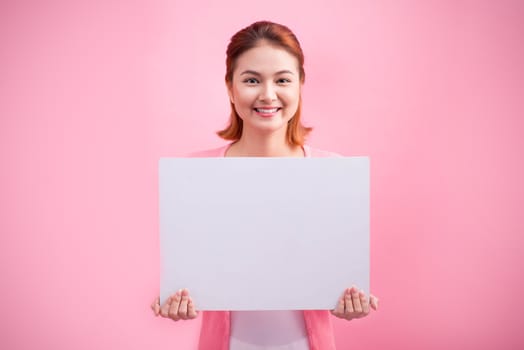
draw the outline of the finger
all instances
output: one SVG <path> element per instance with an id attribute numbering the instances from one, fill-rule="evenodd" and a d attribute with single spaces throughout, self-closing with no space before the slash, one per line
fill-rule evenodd
<path id="1" fill-rule="evenodd" d="M 332 314 L 338 317 L 343 317 L 344 315 L 344 295 L 342 295 L 339 299 L 339 300 L 334 310 L 331 311 Z"/>
<path id="2" fill-rule="evenodd" d="M 354 317 L 354 309 L 352 300 L 351 295 L 353 288 L 348 288 L 345 293 L 344 298 L 345 312 L 344 312 L 347 319 L 350 319 Z"/>
<path id="3" fill-rule="evenodd" d="M 364 291 L 362 289 L 360 292 L 360 303 L 362 307 L 363 316 L 364 316 L 370 313 L 370 309 L 367 297 Z"/>
<path id="4" fill-rule="evenodd" d="M 174 320 L 174 321 L 178 321 L 180 318 L 179 314 L 179 310 L 181 299 L 181 291 L 178 291 L 174 296 L 168 313 L 168 317 Z"/>
<path id="5" fill-rule="evenodd" d="M 178 315 L 181 319 L 186 320 L 188 315 L 188 305 L 189 297 L 187 289 L 183 289 L 182 292 L 181 297 L 181 301 L 178 310 Z"/>
<path id="6" fill-rule="evenodd" d="M 160 315 L 163 317 L 168 317 L 169 310 L 172 302 L 172 298 L 170 295 L 166 301 L 160 308 Z"/>
<path id="7" fill-rule="evenodd" d="M 376 297 L 372 295 L 370 295 L 370 301 L 371 309 L 372 307 L 375 311 L 378 310 L 378 305 L 379 299 Z"/>
<path id="8" fill-rule="evenodd" d="M 193 302 L 191 298 L 192 297 L 189 297 L 188 306 L 188 317 L 189 319 L 193 319 L 197 317 L 198 316 L 198 312 L 197 312 Z"/>
<path id="9" fill-rule="evenodd" d="M 352 297 L 353 306 L 355 313 L 359 314 L 362 313 L 362 307 L 360 301 L 360 295 L 359 291 L 355 288 L 352 288 L 351 299 Z"/>
<path id="10" fill-rule="evenodd" d="M 153 302 L 151 305 L 151 307 L 156 317 L 157 315 L 158 317 L 160 310 L 160 299 L 158 296 Z"/>
<path id="11" fill-rule="evenodd" d="M 151 306 L 150 306 L 153 311 L 154 309 L 154 305 L 155 307 L 156 301 L 158 299 L 155 298 L 151 304 Z"/>

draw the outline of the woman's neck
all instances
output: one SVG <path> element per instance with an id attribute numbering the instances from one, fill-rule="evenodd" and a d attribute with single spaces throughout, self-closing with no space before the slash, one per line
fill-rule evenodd
<path id="1" fill-rule="evenodd" d="M 243 134 L 241 138 L 228 149 L 226 156 L 233 157 L 304 157 L 304 152 L 301 146 L 291 145 L 280 135 L 251 135 L 247 136 Z"/>

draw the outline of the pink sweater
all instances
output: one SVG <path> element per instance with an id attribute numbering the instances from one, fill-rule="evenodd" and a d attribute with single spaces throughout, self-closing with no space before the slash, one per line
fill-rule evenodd
<path id="1" fill-rule="evenodd" d="M 203 316 L 198 350 L 229 350 L 230 330 L 230 311 L 204 311 Z M 329 311 L 325 310 L 305 310 L 303 313 L 309 342 L 310 350 L 335 350 L 335 344 Z M 222 147 L 191 154 L 190 157 L 224 157 L 229 145 L 229 144 Z M 305 157 L 336 157 L 341 155 L 330 152 L 314 149 L 304 145 L 304 149 Z"/>

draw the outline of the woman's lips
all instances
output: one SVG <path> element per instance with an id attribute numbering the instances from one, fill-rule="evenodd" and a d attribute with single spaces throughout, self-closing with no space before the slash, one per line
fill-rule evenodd
<path id="1" fill-rule="evenodd" d="M 263 117 L 271 117 L 275 115 L 281 108 L 279 107 L 261 107 L 257 108 L 254 108 L 257 114 Z"/>

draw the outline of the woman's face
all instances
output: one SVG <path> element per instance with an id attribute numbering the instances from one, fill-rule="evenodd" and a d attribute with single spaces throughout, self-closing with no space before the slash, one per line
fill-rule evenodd
<path id="1" fill-rule="evenodd" d="M 273 132 L 287 129 L 287 124 L 295 114 L 299 105 L 301 84 L 298 68 L 298 60 L 284 49 L 264 43 L 243 53 L 238 57 L 231 84 L 228 87 L 228 93 L 236 111 L 243 121 L 243 130 L 251 132 Z"/>

